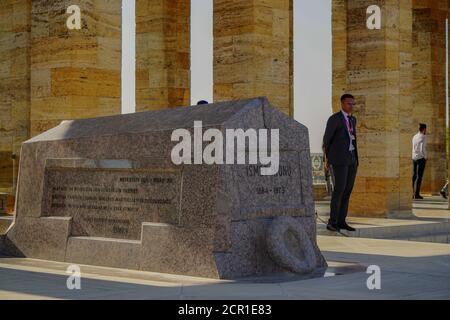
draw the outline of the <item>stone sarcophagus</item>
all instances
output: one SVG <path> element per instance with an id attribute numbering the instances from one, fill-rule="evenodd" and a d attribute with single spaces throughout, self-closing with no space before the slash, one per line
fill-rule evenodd
<path id="1" fill-rule="evenodd" d="M 25 142 L 22 146 L 15 220 L 6 236 L 4 249 L 10 254 L 42 259 L 214 278 L 232 278 L 283 273 L 307 274 L 324 270 L 326 263 L 317 246 L 310 154 L 307 128 L 273 108 L 264 97 L 205 105 L 63 122 L 58 126 Z"/>

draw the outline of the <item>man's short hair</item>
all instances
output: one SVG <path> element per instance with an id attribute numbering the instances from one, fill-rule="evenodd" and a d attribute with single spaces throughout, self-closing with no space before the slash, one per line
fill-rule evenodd
<path id="1" fill-rule="evenodd" d="M 354 99 L 354 96 L 350 94 L 344 94 L 345 95 L 342 95 L 340 100 L 341 100 L 342 103 L 345 99 L 349 98 Z"/>
<path id="2" fill-rule="evenodd" d="M 427 128 L 427 125 L 423 123 L 420 123 L 419 126 L 419 131 L 421 131 L 421 132 Z"/>
<path id="3" fill-rule="evenodd" d="M 204 100 L 201 100 L 197 102 L 197 105 L 200 105 L 209 104 L 208 101 Z"/>

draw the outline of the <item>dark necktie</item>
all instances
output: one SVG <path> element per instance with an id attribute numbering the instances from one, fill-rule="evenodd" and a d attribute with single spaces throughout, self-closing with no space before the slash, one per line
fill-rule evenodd
<path id="1" fill-rule="evenodd" d="M 353 135 L 353 126 L 351 116 L 347 116 L 348 119 L 349 129 L 350 134 Z"/>
<path id="2" fill-rule="evenodd" d="M 349 125 L 349 131 L 351 136 L 354 136 L 353 124 L 352 120 L 352 116 L 347 116 Z M 355 140 L 356 139 L 352 138 L 351 142 L 354 148 L 356 149 L 356 145 Z"/>

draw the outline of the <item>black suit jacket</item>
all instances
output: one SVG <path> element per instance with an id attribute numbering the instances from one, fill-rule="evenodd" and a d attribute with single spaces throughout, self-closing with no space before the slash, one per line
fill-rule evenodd
<path id="1" fill-rule="evenodd" d="M 342 165 L 351 165 L 352 163 L 351 153 L 349 152 L 350 140 L 346 123 L 344 114 L 340 111 L 331 116 L 328 120 L 323 140 L 323 144 L 324 154 L 329 164 L 337 166 Z M 356 118 L 352 116 L 351 119 L 356 142 L 354 144 L 357 164 L 359 163 L 358 158 L 357 140 L 356 123 Z"/>

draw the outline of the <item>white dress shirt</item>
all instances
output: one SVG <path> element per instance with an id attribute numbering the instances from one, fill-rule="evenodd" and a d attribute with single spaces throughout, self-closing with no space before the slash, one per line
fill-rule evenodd
<path id="1" fill-rule="evenodd" d="M 345 120 L 348 134 L 349 134 L 350 143 L 349 147 L 349 151 L 351 151 L 355 150 L 355 148 L 352 142 L 353 138 L 351 134 L 350 135 L 349 126 L 349 119 L 348 116 L 350 115 L 343 110 L 340 111 L 343 113 Z M 353 130 L 354 132 L 354 127 Z"/>
<path id="2" fill-rule="evenodd" d="M 413 137 L 412 142 L 412 158 L 413 160 L 426 159 L 427 157 L 426 145 L 427 143 L 426 135 L 421 132 L 419 132 Z"/>

